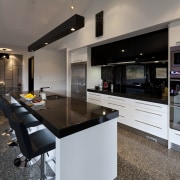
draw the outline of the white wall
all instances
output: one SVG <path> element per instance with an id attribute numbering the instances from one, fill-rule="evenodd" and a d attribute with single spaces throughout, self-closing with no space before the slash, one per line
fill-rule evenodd
<path id="1" fill-rule="evenodd" d="M 66 55 L 65 51 L 61 51 L 61 52 L 50 50 L 45 49 L 41 49 L 37 51 L 35 51 L 34 56 L 34 89 L 40 89 L 40 87 L 45 87 L 50 86 L 53 88 L 49 91 L 55 92 L 59 94 L 66 95 Z"/>
<path id="2" fill-rule="evenodd" d="M 180 18 L 180 1 L 178 0 L 145 0 L 115 0 L 111 1 L 107 0 L 94 0 L 88 10 L 84 13 L 85 21 L 85 27 L 64 38 L 59 41 L 59 49 L 68 48 L 69 50 L 74 49 L 110 39 L 117 37 L 122 38 L 126 38 L 126 33 L 128 37 L 130 35 L 127 33 L 132 33 L 131 36 L 136 34 L 140 30 L 141 33 L 149 30 L 145 28 L 157 26 L 162 26 L 166 25 L 170 22 L 176 20 Z M 95 35 L 95 14 L 103 10 L 104 12 L 104 33 L 102 37 L 96 38 Z"/>
<path id="3" fill-rule="evenodd" d="M 91 46 L 94 44 L 100 44 L 125 38 L 156 30 L 167 27 L 170 22 L 177 21 L 180 17 L 180 0 L 171 0 L 173 1 L 165 0 L 115 0 L 111 1 L 107 0 L 100 1 L 94 0 L 87 10 L 84 14 L 85 20 L 85 27 L 62 39 L 58 41 L 59 45 L 59 49 L 66 48 L 70 51 L 77 50 L 84 47 Z M 95 67 L 91 67 L 90 56 L 90 47 L 87 53 L 88 58 L 87 81 L 87 88 L 92 88 L 99 83 L 101 76 L 100 66 Z M 96 38 L 95 35 L 95 14 L 103 10 L 104 12 L 104 32 L 103 36 Z"/>
<path id="4" fill-rule="evenodd" d="M 63 38 L 58 41 L 58 50 L 68 49 L 65 59 L 69 62 L 69 52 L 73 50 L 91 45 L 96 43 L 100 43 L 110 41 L 117 39 L 127 38 L 127 37 L 154 30 L 161 27 L 166 26 L 170 23 L 180 19 L 180 1 L 178 0 L 123 0 L 115 0 L 111 1 L 107 0 L 93 0 L 86 12 L 82 14 L 85 18 L 85 27 Z M 53 70 L 56 69 L 60 73 L 64 74 L 65 67 L 62 68 L 64 64 L 57 61 L 58 58 L 61 59 L 57 54 L 56 60 L 52 60 L 56 56 L 51 54 L 52 58 L 48 53 L 42 53 L 40 49 L 39 51 L 35 52 L 35 64 L 37 76 L 35 80 L 35 87 L 38 88 L 45 85 L 52 85 L 57 90 L 56 84 L 62 84 L 62 87 L 59 87 L 61 91 L 64 91 L 64 80 L 67 77 L 62 77 L 58 79 L 52 75 L 47 75 L 47 67 Z M 95 35 L 95 14 L 103 10 L 104 12 L 104 32 L 103 36 L 96 38 Z M 90 66 L 90 61 L 88 65 L 90 68 L 88 72 L 88 80 L 87 84 L 88 88 L 94 87 L 95 84 L 99 82 L 100 76 L 100 68 L 96 67 L 91 68 Z M 23 57 L 24 62 L 23 67 L 23 89 L 26 90 L 27 88 L 27 71 L 27 59 L 32 56 L 31 53 L 27 53 L 27 49 L 25 54 L 24 52 Z M 57 63 L 57 66 L 52 67 L 54 63 Z M 90 58 L 90 54 L 87 54 L 88 58 Z M 53 64 L 48 64 L 53 61 Z M 41 68 L 40 73 L 38 68 Z M 53 73 L 58 77 L 57 74 Z M 60 69 L 57 68 L 60 66 Z"/>

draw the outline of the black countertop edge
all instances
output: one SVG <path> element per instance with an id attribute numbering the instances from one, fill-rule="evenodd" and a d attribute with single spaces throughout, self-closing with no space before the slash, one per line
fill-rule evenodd
<path id="1" fill-rule="evenodd" d="M 159 97 L 155 97 L 147 94 L 129 94 L 117 92 L 115 92 L 104 90 L 103 90 L 87 89 L 88 92 L 92 92 L 97 93 L 109 95 L 121 97 L 134 99 L 139 100 L 141 100 L 151 102 L 163 104 L 167 105 L 168 103 L 168 98 L 162 97 L 163 98 Z"/>
<path id="2" fill-rule="evenodd" d="M 118 117 L 119 116 L 119 112 L 118 111 L 114 111 L 113 113 L 103 116 L 98 117 L 100 118 L 93 119 L 90 121 L 89 121 L 82 123 L 66 128 L 60 130 L 58 137 L 61 138 L 68 136 L 81 131 L 92 127 L 98 125 L 102 123 L 104 123 L 108 121 Z"/>

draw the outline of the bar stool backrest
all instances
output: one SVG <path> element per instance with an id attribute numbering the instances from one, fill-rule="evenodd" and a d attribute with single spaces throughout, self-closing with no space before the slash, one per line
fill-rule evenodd
<path id="1" fill-rule="evenodd" d="M 12 118 L 11 113 L 12 113 L 11 109 L 10 104 L 5 98 L 3 101 L 4 111 L 4 113 L 6 117 L 9 121 L 9 123 L 12 129 L 14 129 L 12 122 Z"/>
<path id="2" fill-rule="evenodd" d="M 17 138 L 20 148 L 20 149 L 22 153 L 26 158 L 30 160 L 30 159 L 34 157 L 33 154 L 32 146 L 31 143 L 27 129 L 23 123 L 23 122 L 19 120 L 19 119 L 14 112 L 13 114 L 12 112 L 12 120 L 14 128 Z"/>

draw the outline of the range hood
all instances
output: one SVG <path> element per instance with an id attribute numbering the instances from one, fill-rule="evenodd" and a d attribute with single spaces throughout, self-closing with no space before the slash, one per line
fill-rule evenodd
<path id="1" fill-rule="evenodd" d="M 75 14 L 70 18 L 51 31 L 32 44 L 28 46 L 28 51 L 35 51 L 59 39 L 76 31 L 84 27 L 84 17 L 77 14 Z"/>

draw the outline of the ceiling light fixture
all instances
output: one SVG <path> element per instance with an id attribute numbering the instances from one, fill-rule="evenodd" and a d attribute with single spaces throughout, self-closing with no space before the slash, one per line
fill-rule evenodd
<path id="1" fill-rule="evenodd" d="M 9 48 L 0 48 L 0 51 L 9 52 L 13 50 Z"/>
<path id="2" fill-rule="evenodd" d="M 38 50 L 39 49 L 45 46 L 45 42 L 49 44 L 72 33 L 84 27 L 84 17 L 77 14 L 75 14 L 70 18 L 51 31 L 45 35 L 35 42 L 28 46 L 28 50 L 29 52 Z M 71 30 L 72 26 L 74 29 L 74 31 Z"/>
<path id="3" fill-rule="evenodd" d="M 73 0 L 72 1 L 70 6 L 71 12 L 72 13 L 72 10 L 76 9 L 75 8 L 73 1 Z M 72 15 L 73 14 L 71 14 L 71 15 Z"/>
<path id="4" fill-rule="evenodd" d="M 3 58 L 9 59 L 9 54 L 5 53 L 0 53 L 0 59 Z"/>
<path id="5" fill-rule="evenodd" d="M 72 26 L 71 31 L 75 31 L 75 27 L 74 29 Z"/>

